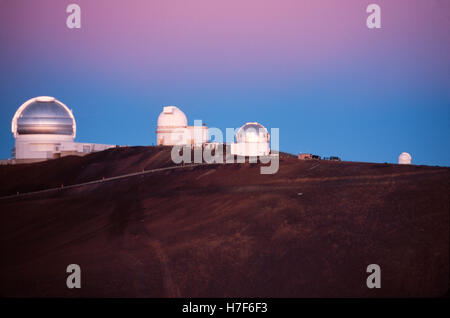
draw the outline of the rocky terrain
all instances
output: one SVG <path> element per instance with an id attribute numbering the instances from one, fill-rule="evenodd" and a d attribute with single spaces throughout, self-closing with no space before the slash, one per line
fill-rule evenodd
<path id="1" fill-rule="evenodd" d="M 170 159 L 170 147 L 128 147 L 108 150 L 83 157 L 67 157 L 40 163 L 0 166 L 0 196 L 19 195 L 0 199 L 0 294 L 4 297 L 315 297 L 425 297 L 445 296 L 449 287 L 450 169 L 445 167 L 322 161 L 302 161 L 293 156 L 281 154 L 279 172 L 273 175 L 261 175 L 259 164 L 204 165 L 150 173 L 72 188 L 64 188 L 70 185 L 173 165 Z M 80 264 L 82 275 L 82 289 L 66 288 L 66 267 L 70 264 Z M 377 263 L 381 268 L 381 289 L 368 289 L 366 285 L 366 266 Z M 54 187 L 58 190 L 21 196 L 20 194 Z"/>

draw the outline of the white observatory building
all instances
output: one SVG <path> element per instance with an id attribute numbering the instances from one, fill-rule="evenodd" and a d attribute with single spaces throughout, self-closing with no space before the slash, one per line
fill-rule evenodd
<path id="1" fill-rule="evenodd" d="M 411 162 L 412 158 L 410 154 L 406 152 L 402 152 L 399 156 L 398 159 L 398 163 L 401 164 L 411 164 Z"/>
<path id="2" fill-rule="evenodd" d="M 270 148 L 269 143 L 270 139 L 270 135 L 267 130 L 264 126 L 256 122 L 249 122 L 239 128 L 236 134 L 236 143 L 231 143 L 231 154 L 239 156 L 245 156 L 249 157 L 258 156 L 266 156 L 270 154 Z"/>
<path id="3" fill-rule="evenodd" d="M 15 146 L 13 150 L 13 158 L 16 163 L 23 162 L 33 162 L 57 158 L 69 155 L 81 155 L 114 147 L 116 145 L 110 145 L 86 143 L 78 143 L 74 142 L 76 134 L 76 123 L 72 111 L 64 104 L 53 97 L 45 96 L 39 96 L 31 99 L 22 104 L 16 112 L 12 120 L 12 124 L 11 129 L 15 139 Z"/>
<path id="4" fill-rule="evenodd" d="M 181 111 L 177 106 L 165 106 L 159 116 L 157 122 L 157 128 L 156 132 L 157 138 L 157 145 L 173 146 L 174 145 L 182 145 L 201 146 L 208 142 L 208 127 L 204 126 L 187 126 L 187 118 L 183 111 Z"/>

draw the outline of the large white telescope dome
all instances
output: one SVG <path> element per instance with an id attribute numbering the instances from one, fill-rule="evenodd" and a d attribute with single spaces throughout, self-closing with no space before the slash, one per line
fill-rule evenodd
<path id="1" fill-rule="evenodd" d="M 166 106 L 158 117 L 157 124 L 158 129 L 163 128 L 186 128 L 187 126 L 187 118 L 183 111 L 181 111 L 178 107 L 174 106 Z"/>
<path id="2" fill-rule="evenodd" d="M 265 156 L 269 155 L 270 151 L 269 143 L 270 135 L 267 130 L 264 126 L 256 122 L 248 122 L 238 129 L 236 133 L 236 143 L 231 143 L 231 153 L 235 155 L 248 157 Z"/>
<path id="3" fill-rule="evenodd" d="M 45 96 L 39 96 L 31 99 L 22 104 L 16 112 L 12 121 L 12 132 L 16 138 L 19 135 L 63 135 L 75 137 L 76 133 L 76 125 L 74 117 L 70 109 L 64 104 L 53 97 Z"/>
<path id="4" fill-rule="evenodd" d="M 237 143 L 242 142 L 246 143 L 257 142 L 268 142 L 270 137 L 268 132 L 266 128 L 262 125 L 256 122 L 249 122 L 244 125 L 237 131 L 236 136 Z"/>

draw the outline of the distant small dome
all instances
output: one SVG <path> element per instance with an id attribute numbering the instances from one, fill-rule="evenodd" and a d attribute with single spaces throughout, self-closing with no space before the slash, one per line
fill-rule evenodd
<path id="1" fill-rule="evenodd" d="M 266 128 L 262 125 L 256 122 L 249 122 L 244 125 L 237 131 L 236 135 L 236 139 L 238 143 L 241 142 L 268 142 L 269 140 L 269 134 Z"/>
<path id="2" fill-rule="evenodd" d="M 411 156 L 409 153 L 404 152 L 400 154 L 398 158 L 398 163 L 401 164 L 411 164 L 412 157 Z"/>
<path id="3" fill-rule="evenodd" d="M 76 124 L 72 113 L 64 104 L 52 97 L 46 96 L 40 96 L 29 100 L 22 104 L 16 112 L 13 118 L 12 125 L 12 131 L 14 135 L 28 135 L 32 134 L 47 135 L 71 135 L 75 138 Z"/>
<path id="4" fill-rule="evenodd" d="M 187 118 L 183 111 L 181 111 L 178 107 L 174 106 L 166 106 L 161 113 L 158 118 L 157 123 L 158 128 L 183 128 L 187 127 Z"/>

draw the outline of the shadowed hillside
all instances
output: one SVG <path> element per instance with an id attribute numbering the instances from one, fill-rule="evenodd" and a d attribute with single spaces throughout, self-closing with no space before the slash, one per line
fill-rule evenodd
<path id="1" fill-rule="evenodd" d="M 447 292 L 449 284 L 449 192 L 450 168 L 437 167 L 319 161 L 299 161 L 294 157 L 282 154 L 279 172 L 274 175 L 261 175 L 258 164 L 207 165 L 163 171 L 70 189 L 0 200 L 0 236 L 1 270 L 0 292 L 2 296 L 121 297 L 252 297 L 381 297 L 442 296 Z M 0 196 L 73 184 L 172 165 L 169 147 L 131 147 L 113 149 L 83 157 L 69 157 L 41 163 L 0 167 Z M 70 290 L 66 287 L 66 266 L 73 263 L 80 264 L 82 272 L 82 289 Z M 382 289 L 371 290 L 366 287 L 366 266 L 373 263 L 381 265 Z"/>

